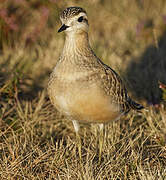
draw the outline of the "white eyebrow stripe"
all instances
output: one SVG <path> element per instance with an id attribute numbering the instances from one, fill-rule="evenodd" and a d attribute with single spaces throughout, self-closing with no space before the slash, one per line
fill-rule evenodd
<path id="1" fill-rule="evenodd" d="M 83 16 L 87 18 L 87 14 L 83 12 L 81 12 L 81 14 L 80 12 L 78 16 L 77 14 L 78 17 Z"/>

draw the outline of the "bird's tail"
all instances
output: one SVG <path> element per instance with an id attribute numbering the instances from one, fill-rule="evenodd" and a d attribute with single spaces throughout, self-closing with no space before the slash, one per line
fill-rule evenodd
<path id="1" fill-rule="evenodd" d="M 144 109 L 144 105 L 143 107 L 142 105 L 137 103 L 130 99 L 130 107 L 135 110 L 139 111 L 143 109 Z"/>

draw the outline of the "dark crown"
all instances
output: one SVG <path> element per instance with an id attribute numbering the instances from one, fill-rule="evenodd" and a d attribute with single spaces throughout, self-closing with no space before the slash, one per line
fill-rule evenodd
<path id="1" fill-rule="evenodd" d="M 64 19 L 70 18 L 74 16 L 79 14 L 81 12 L 87 13 L 86 12 L 83 8 L 79 7 L 69 7 L 65 9 L 60 16 L 63 20 Z"/>

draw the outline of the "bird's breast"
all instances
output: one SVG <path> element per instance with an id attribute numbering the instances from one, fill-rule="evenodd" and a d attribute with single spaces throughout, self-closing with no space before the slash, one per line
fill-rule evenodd
<path id="1" fill-rule="evenodd" d="M 58 110 L 62 112 L 64 114 L 71 117 L 76 120 L 84 122 L 103 123 L 105 123 L 115 119 L 120 115 L 120 112 L 118 104 L 115 104 L 111 103 L 111 101 L 110 97 L 106 96 L 99 87 L 98 80 L 96 79 L 92 81 L 88 80 L 87 82 L 86 79 L 87 74 L 78 74 L 74 76 L 74 72 L 73 74 L 63 75 L 62 77 L 56 78 L 54 79 L 56 79 L 52 84 L 49 91 L 49 95 L 52 102 Z"/>

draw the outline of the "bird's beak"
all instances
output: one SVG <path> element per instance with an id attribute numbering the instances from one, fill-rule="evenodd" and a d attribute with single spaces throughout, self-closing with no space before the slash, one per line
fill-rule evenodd
<path id="1" fill-rule="evenodd" d="M 71 26 L 68 26 L 64 24 L 63 24 L 58 31 L 58 33 L 63 31 L 70 27 Z"/>

